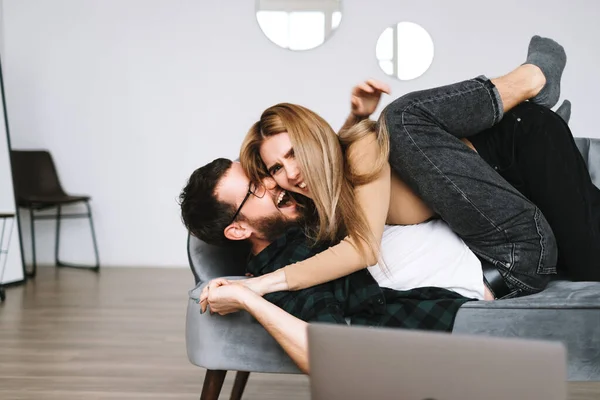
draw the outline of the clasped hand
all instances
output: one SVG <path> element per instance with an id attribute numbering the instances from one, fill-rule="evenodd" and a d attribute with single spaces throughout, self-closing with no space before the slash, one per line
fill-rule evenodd
<path id="1" fill-rule="evenodd" d="M 230 280 L 223 278 L 217 278 L 210 281 L 203 289 L 200 296 L 200 301 L 201 313 L 205 313 L 210 306 L 210 313 L 216 313 L 220 315 L 225 315 L 245 309 L 245 301 L 249 296 L 256 295 L 262 296 L 260 285 L 260 280 L 257 278 L 252 278 L 241 280 Z"/>

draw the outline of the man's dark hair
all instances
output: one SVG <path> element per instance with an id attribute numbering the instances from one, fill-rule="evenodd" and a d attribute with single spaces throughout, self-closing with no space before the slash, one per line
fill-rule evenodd
<path id="1" fill-rule="evenodd" d="M 223 158 L 219 158 L 206 165 L 195 170 L 190 177 L 187 184 L 179 195 L 183 223 L 192 235 L 210 244 L 221 245 L 231 243 L 224 235 L 224 230 L 230 223 L 236 211 L 234 205 L 217 200 L 216 188 L 225 174 L 230 170 L 233 161 Z"/>

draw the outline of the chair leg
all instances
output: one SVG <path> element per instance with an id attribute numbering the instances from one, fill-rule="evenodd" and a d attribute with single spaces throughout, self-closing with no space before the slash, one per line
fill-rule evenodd
<path id="1" fill-rule="evenodd" d="M 242 371 L 238 371 L 235 378 L 234 385 L 232 389 L 230 400 L 241 400 L 245 388 L 249 377 L 250 372 Z"/>
<path id="2" fill-rule="evenodd" d="M 36 252 L 35 239 L 35 222 L 33 209 L 29 208 L 30 220 L 31 237 L 32 253 L 32 271 L 27 273 L 28 277 L 32 278 L 36 276 L 37 270 Z"/>
<path id="3" fill-rule="evenodd" d="M 227 371 L 221 370 L 207 370 L 206 373 L 200 400 L 218 400 L 223 384 Z"/>
<path id="4" fill-rule="evenodd" d="M 60 234 L 61 212 L 62 210 L 60 205 L 57 206 L 56 221 L 55 246 L 55 265 L 59 266 L 60 264 L 59 258 L 60 238 Z"/>
<path id="5" fill-rule="evenodd" d="M 93 222 L 93 218 L 90 205 L 89 206 L 89 202 L 86 202 L 86 206 L 88 211 L 89 220 L 93 243 L 95 256 L 96 264 L 95 263 L 95 268 L 97 271 L 100 267 L 99 255 L 96 237 L 95 230 Z"/>
<path id="6" fill-rule="evenodd" d="M 91 233 L 95 259 L 95 263 L 93 266 L 72 264 L 60 261 L 59 249 L 60 237 L 60 221 L 62 218 L 61 209 L 58 205 L 56 217 L 57 221 L 56 226 L 57 227 L 56 231 L 55 254 L 55 262 L 57 266 L 61 267 L 78 268 L 91 269 L 95 271 L 99 271 L 100 266 L 99 255 L 95 231 L 91 209 L 89 202 L 85 202 L 87 209 L 87 214 L 83 214 L 79 216 L 87 217 L 90 224 Z M 65 217 L 69 217 L 69 215 L 65 215 Z"/>

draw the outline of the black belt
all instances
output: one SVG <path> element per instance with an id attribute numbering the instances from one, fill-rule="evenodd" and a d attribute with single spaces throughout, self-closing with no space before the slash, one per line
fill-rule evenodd
<path id="1" fill-rule="evenodd" d="M 481 263 L 483 272 L 484 280 L 490 290 L 496 299 L 501 299 L 507 296 L 513 292 L 508 288 L 508 287 L 504 279 L 496 267 L 489 262 L 480 258 Z"/>

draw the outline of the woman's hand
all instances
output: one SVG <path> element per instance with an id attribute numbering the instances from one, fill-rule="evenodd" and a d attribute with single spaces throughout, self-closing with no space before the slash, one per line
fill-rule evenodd
<path id="1" fill-rule="evenodd" d="M 251 290 L 258 295 L 262 297 L 265 294 L 269 292 L 267 283 L 265 279 L 261 276 L 262 277 L 252 277 L 239 282 L 247 288 Z"/>
<path id="2" fill-rule="evenodd" d="M 351 98 L 351 112 L 354 116 L 362 118 L 367 118 L 373 113 L 374 113 L 379 103 L 382 93 L 390 94 L 391 91 L 388 85 L 382 82 L 373 79 L 369 79 L 353 88 Z"/>
<path id="3" fill-rule="evenodd" d="M 206 312 L 208 306 L 210 302 L 209 300 L 210 292 L 222 287 L 235 284 L 243 286 L 262 297 L 269 290 L 266 286 L 267 282 L 259 277 L 256 278 L 252 277 L 251 278 L 239 280 L 231 281 L 224 278 L 217 278 L 210 281 L 204 288 L 201 293 L 199 303 L 200 304 L 202 313 Z"/>
<path id="4" fill-rule="evenodd" d="M 238 283 L 230 283 L 223 285 L 214 287 L 210 289 L 207 301 L 210 308 L 211 314 L 215 313 L 221 315 L 225 315 L 243 310 L 245 309 L 246 300 L 252 296 L 257 296 L 253 292 L 242 284 Z"/>
<path id="5" fill-rule="evenodd" d="M 261 276 L 247 279 L 239 282 L 250 289 L 261 297 L 270 293 L 289 290 L 284 270 L 280 269 Z"/>
<path id="6" fill-rule="evenodd" d="M 228 280 L 224 278 L 217 278 L 210 281 L 208 285 L 205 286 L 201 293 L 199 301 L 202 313 L 206 311 L 208 304 L 208 298 L 210 294 L 210 290 L 219 288 L 223 286 L 235 284 L 244 286 L 252 291 L 256 294 L 262 297 L 266 294 L 279 291 L 285 291 L 289 289 L 287 283 L 283 270 L 277 270 L 277 271 L 258 277 L 252 277 L 247 279 L 237 280 Z"/>
<path id="7" fill-rule="evenodd" d="M 266 288 L 263 286 L 265 282 L 258 278 L 231 281 L 224 278 L 218 278 L 212 280 L 203 290 L 200 297 L 200 304 L 202 313 L 206 312 L 209 306 L 211 314 L 216 313 L 220 315 L 226 315 L 244 309 L 244 301 L 250 296 L 262 296 Z"/>
<path id="8" fill-rule="evenodd" d="M 203 289 L 200 296 L 199 302 L 201 309 L 201 313 L 206 312 L 208 305 L 208 299 L 211 289 L 215 290 L 220 287 L 231 284 L 231 282 L 226 279 L 222 278 L 217 278 L 210 281 Z"/>

